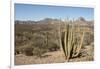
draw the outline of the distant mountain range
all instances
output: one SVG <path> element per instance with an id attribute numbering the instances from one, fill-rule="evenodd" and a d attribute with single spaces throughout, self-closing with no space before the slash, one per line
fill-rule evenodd
<path id="1" fill-rule="evenodd" d="M 45 19 L 38 21 L 31 21 L 29 20 L 25 21 L 15 20 L 15 24 L 58 24 L 60 20 L 61 23 L 63 23 L 65 22 L 58 19 L 46 18 Z M 94 25 L 94 20 L 88 21 L 87 21 L 82 17 L 77 18 L 79 19 L 74 20 L 74 24 L 87 25 Z"/>

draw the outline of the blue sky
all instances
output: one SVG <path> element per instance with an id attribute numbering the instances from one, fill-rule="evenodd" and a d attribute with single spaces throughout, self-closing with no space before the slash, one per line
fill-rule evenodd
<path id="1" fill-rule="evenodd" d="M 93 8 L 89 8 L 75 7 L 61 6 L 54 6 L 44 5 L 40 5 L 26 4 L 15 4 L 15 20 L 32 20 L 36 21 L 41 20 L 45 18 L 50 18 L 59 19 L 59 18 L 63 19 L 67 18 L 67 17 L 71 19 L 76 18 L 77 19 L 79 17 L 83 17 L 88 20 L 93 20 L 94 18 L 94 9 Z"/>

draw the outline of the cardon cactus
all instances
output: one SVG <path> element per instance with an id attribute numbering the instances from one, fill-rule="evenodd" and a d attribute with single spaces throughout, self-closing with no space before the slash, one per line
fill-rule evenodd
<path id="1" fill-rule="evenodd" d="M 81 47 L 82 47 L 83 40 L 84 36 L 84 32 L 82 32 L 80 39 L 80 43 L 77 39 L 76 37 L 75 39 L 75 33 L 81 33 L 79 31 L 75 32 L 75 30 L 73 29 L 75 29 L 73 25 L 74 24 L 70 24 L 65 22 L 65 30 L 63 31 L 62 32 L 60 28 L 60 32 L 61 38 L 60 36 L 60 41 L 62 48 L 63 51 L 65 56 L 66 60 L 69 61 L 69 59 L 73 57 L 77 57 L 79 55 Z M 80 44 L 77 44 L 77 40 L 79 43 Z M 59 24 L 59 26 L 60 26 L 60 25 Z"/>

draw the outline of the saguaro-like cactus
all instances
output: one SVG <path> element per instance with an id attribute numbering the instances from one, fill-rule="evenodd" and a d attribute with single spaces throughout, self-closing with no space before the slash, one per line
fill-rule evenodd
<path id="1" fill-rule="evenodd" d="M 82 47 L 83 40 L 84 36 L 84 32 L 82 32 L 82 34 L 80 38 L 80 42 L 81 43 L 77 44 L 77 39 L 75 37 L 75 33 L 77 32 L 75 32 L 73 24 L 70 24 L 65 22 L 65 29 L 62 33 L 60 30 L 61 36 L 61 41 L 60 39 L 61 43 L 62 49 L 65 55 L 66 60 L 69 61 L 69 58 L 76 57 L 79 55 L 81 47 Z M 78 31 L 78 33 L 79 33 L 79 32 Z"/>

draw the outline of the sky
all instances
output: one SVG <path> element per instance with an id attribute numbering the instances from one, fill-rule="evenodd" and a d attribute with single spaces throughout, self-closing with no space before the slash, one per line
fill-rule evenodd
<path id="1" fill-rule="evenodd" d="M 47 18 L 60 19 L 60 18 L 63 19 L 70 18 L 68 19 L 73 19 L 73 18 L 77 19 L 79 17 L 83 17 L 87 20 L 93 20 L 94 18 L 94 9 L 92 8 L 79 7 L 75 7 L 63 6 L 55 6 L 45 5 L 41 5 L 27 4 L 15 4 L 15 10 L 14 8 L 15 12 L 15 20 L 29 20 L 36 21 L 41 20 L 45 18 Z"/>

